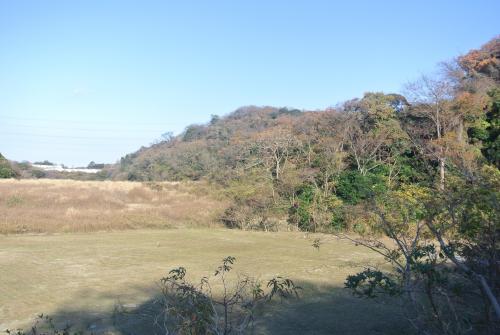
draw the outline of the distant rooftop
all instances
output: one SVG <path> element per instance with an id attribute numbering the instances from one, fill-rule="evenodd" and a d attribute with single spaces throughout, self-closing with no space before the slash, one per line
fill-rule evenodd
<path id="1" fill-rule="evenodd" d="M 93 173 L 97 173 L 101 171 L 101 169 L 97 169 L 79 168 L 68 168 L 61 165 L 50 165 L 32 164 L 32 166 L 45 171 L 49 171 L 68 172 L 74 172 Z"/>

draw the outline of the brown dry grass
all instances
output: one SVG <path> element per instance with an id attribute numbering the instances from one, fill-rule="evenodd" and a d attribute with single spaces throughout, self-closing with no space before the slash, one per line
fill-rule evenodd
<path id="1" fill-rule="evenodd" d="M 133 182 L 50 180 L 9 180 L 0 180 L 0 234 L 33 232 L 37 233 L 54 232 L 85 232 L 107 230 L 117 230 L 141 228 L 159 228 L 185 226 L 212 226 L 216 224 L 216 219 L 226 205 L 224 201 L 216 199 L 209 194 L 216 194 L 207 184 L 183 183 L 160 183 L 148 184 Z"/>

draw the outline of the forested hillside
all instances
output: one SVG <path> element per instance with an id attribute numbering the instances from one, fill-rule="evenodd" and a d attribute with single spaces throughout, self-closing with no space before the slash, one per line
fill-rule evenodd
<path id="1" fill-rule="evenodd" d="M 215 185 L 214 189 L 232 202 L 220 219 L 226 226 L 243 229 L 296 230 L 333 233 L 337 237 L 365 247 L 382 256 L 392 267 L 392 271 L 382 271 L 376 267 L 367 266 L 365 270 L 346 278 L 345 284 L 355 295 L 372 298 L 382 295 L 399 297 L 400 307 L 413 327 L 420 333 L 437 334 L 498 333 L 500 317 L 500 267 L 498 242 L 500 238 L 500 170 L 500 36 L 480 48 L 440 65 L 436 73 L 407 84 L 403 95 L 372 92 L 325 111 L 302 111 L 286 108 L 244 107 L 225 117 L 213 117 L 209 124 L 189 126 L 182 134 L 124 157 L 115 172 L 115 177 L 134 180 L 160 180 L 205 179 Z M 319 237 L 311 245 L 319 250 L 323 242 Z"/>
<path id="2" fill-rule="evenodd" d="M 174 137 L 167 134 L 162 142 L 123 157 L 114 178 L 147 181 L 164 180 L 205 179 L 224 187 L 224 192 L 234 200 L 233 206 L 227 210 L 223 220 L 230 227 L 271 229 L 286 220 L 286 224 L 305 230 L 343 229 L 364 231 L 371 219 L 364 209 L 375 194 L 386 194 L 393 190 L 410 189 L 417 194 L 420 189 L 444 189 L 457 178 L 469 180 L 486 169 L 489 176 L 497 176 L 500 162 L 499 144 L 500 74 L 500 38 L 495 38 L 478 50 L 473 50 L 451 62 L 440 65 L 436 75 L 424 76 L 406 86 L 405 95 L 371 92 L 333 108 L 321 111 L 302 111 L 298 109 L 248 106 L 243 107 L 224 117 L 213 116 L 208 124 L 189 126 L 181 135 Z"/>

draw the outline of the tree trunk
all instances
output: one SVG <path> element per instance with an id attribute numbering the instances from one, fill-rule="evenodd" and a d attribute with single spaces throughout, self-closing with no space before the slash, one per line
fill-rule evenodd
<path id="1" fill-rule="evenodd" d="M 439 161 L 440 179 L 440 183 L 439 187 L 441 191 L 444 191 L 445 187 L 445 162 L 443 157 L 440 157 Z"/>
<path id="2" fill-rule="evenodd" d="M 464 126 L 463 121 L 464 120 L 460 119 L 457 131 L 457 141 L 462 144 L 465 142 L 464 133 Z"/>
<path id="3" fill-rule="evenodd" d="M 279 178 L 279 172 L 280 166 L 279 159 L 277 159 L 276 162 L 276 179 L 278 182 Z"/>
<path id="4" fill-rule="evenodd" d="M 444 192 L 445 184 L 445 166 L 444 155 L 442 145 L 442 143 L 440 143 L 441 149 L 440 147 L 439 154 L 439 162 L 440 182 L 439 189 Z M 442 135 L 442 126 L 440 120 L 440 109 L 437 105 L 436 110 L 435 120 L 437 135 L 437 139 L 441 141 Z"/>

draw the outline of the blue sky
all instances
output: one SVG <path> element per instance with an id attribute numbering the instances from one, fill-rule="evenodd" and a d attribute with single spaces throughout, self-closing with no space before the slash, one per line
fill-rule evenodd
<path id="1" fill-rule="evenodd" d="M 399 92 L 404 83 L 434 69 L 436 64 L 478 47 L 499 33 L 500 1 L 235 1 L 42 1 L 0 0 L 0 152 L 10 159 L 35 161 L 46 159 L 75 166 L 95 162 L 114 162 L 122 156 L 152 142 L 166 131 L 180 132 L 187 124 L 207 122 L 212 114 L 224 115 L 243 105 L 287 106 L 303 109 L 322 109 L 370 91 Z"/>

